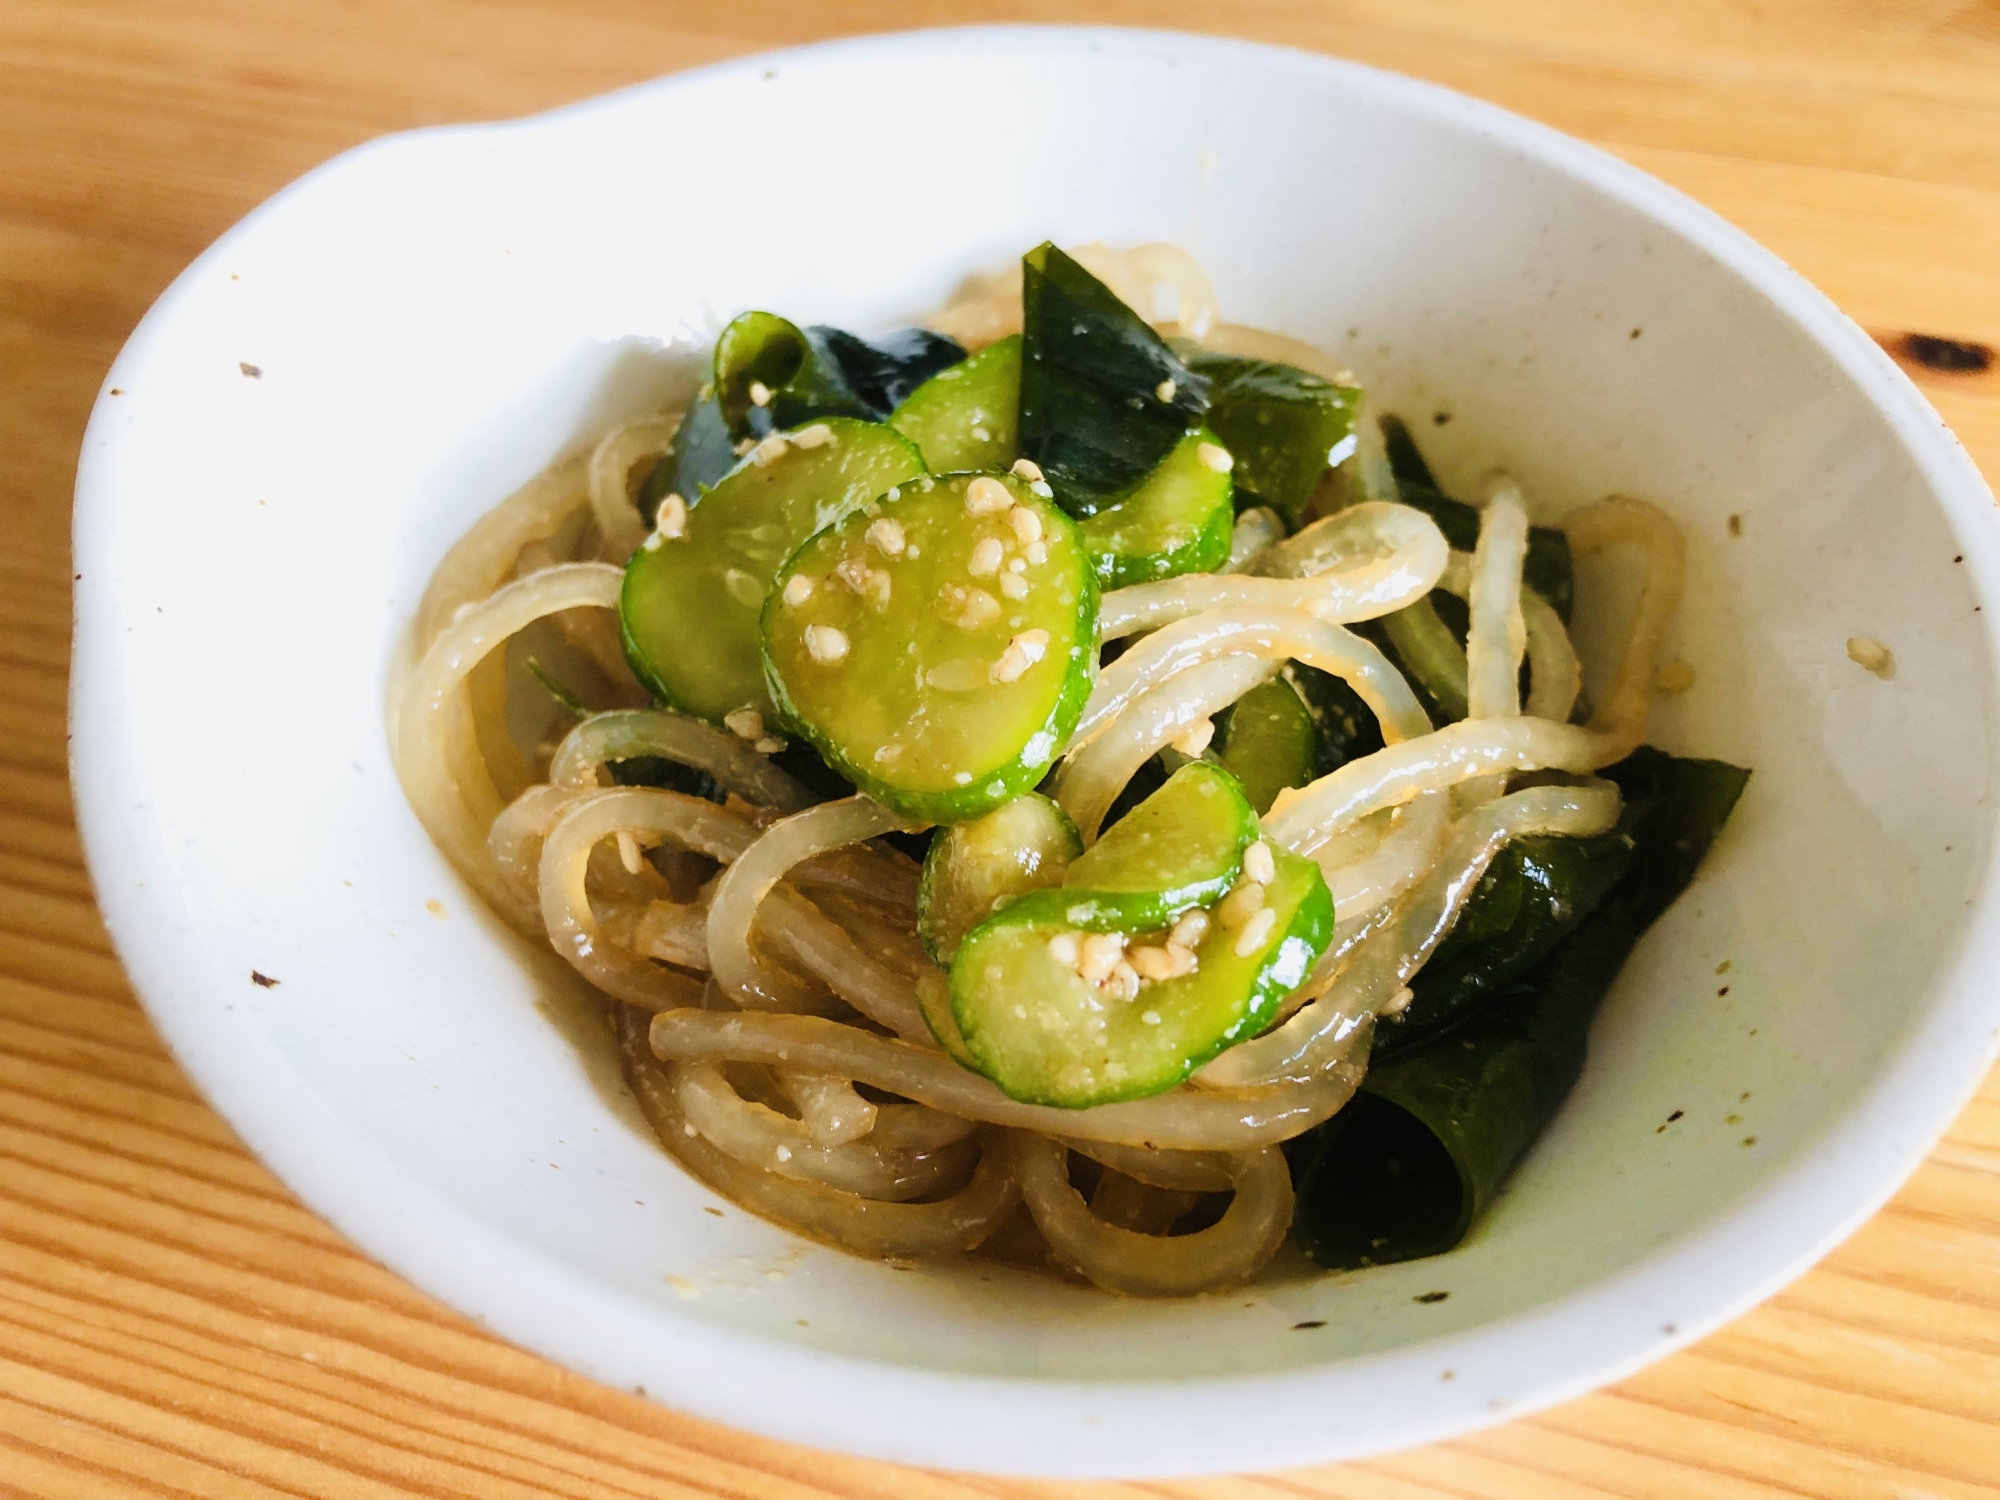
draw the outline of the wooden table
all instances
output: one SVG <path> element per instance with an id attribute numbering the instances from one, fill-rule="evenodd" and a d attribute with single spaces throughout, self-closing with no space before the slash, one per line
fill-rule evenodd
<path id="1" fill-rule="evenodd" d="M 631 0 L 8 0 L 0 9 L 0 949 L 0 1496 L 740 1496 L 1029 1494 L 1087 1488 L 961 1480 L 787 1448 L 676 1416 L 503 1345 L 358 1255 L 274 1181 L 194 1093 L 137 1007 L 98 920 L 72 822 L 64 754 L 71 482 L 82 427 L 106 366 L 141 313 L 190 258 L 258 201 L 332 154 L 390 129 L 519 115 L 725 56 L 855 31 L 973 20 L 1090 20 L 1216 30 L 1345 55 L 1465 89 L 1608 147 L 1742 224 L 1893 345 L 1990 477 L 2000 481 L 2000 370 L 1974 346 L 2000 346 L 2000 5 L 1990 0 L 1078 0 L 1070 4 Z M 1362 1464 L 1250 1479 L 1146 1487 L 1190 1496 L 1529 1497 L 2000 1497 L 2000 1074 L 1891 1205 L 1816 1271 L 1724 1332 L 1612 1389 L 1472 1438 Z"/>

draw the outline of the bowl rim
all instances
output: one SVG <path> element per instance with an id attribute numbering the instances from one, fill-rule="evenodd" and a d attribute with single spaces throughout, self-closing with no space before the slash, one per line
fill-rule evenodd
<path id="1" fill-rule="evenodd" d="M 1851 1233 L 1898 1189 L 1978 1087 L 2000 1047 L 2000 993 L 1978 979 L 2000 966 L 1999 848 L 1977 877 L 1978 895 L 1920 1015 L 1857 1104 L 1819 1142 L 1711 1222 L 1602 1281 L 1525 1313 L 1402 1349 L 1274 1374 L 1156 1382 L 1098 1382 L 940 1373 L 779 1343 L 639 1305 L 495 1231 L 410 1177 L 302 1085 L 247 1013 L 226 1005 L 159 829 L 124 798 L 143 756 L 118 734 L 123 601 L 98 578 L 99 536 L 122 502 L 108 459 L 120 440 L 106 392 L 141 382 L 184 303 L 259 226 L 329 173 L 417 145 L 561 129 L 700 82 L 879 57 L 940 58 L 973 49 L 1235 59 L 1304 72 L 1503 141 L 1707 253 L 1778 309 L 1853 381 L 1902 442 L 1964 550 L 1972 589 L 1982 602 L 2000 598 L 2000 523 L 1980 472 L 1903 371 L 1824 295 L 1738 228 L 1641 170 L 1559 131 L 1435 84 L 1317 53 L 1230 38 L 1137 28 L 1004 25 L 894 31 L 762 53 L 659 78 L 519 120 L 408 131 L 363 144 L 322 164 L 252 211 L 193 262 L 155 302 L 107 373 L 85 437 L 76 486 L 71 771 L 85 855 L 117 954 L 174 1056 L 247 1144 L 297 1195 L 370 1256 L 503 1337 L 601 1381 L 650 1395 L 684 1412 L 793 1442 L 918 1465 L 1054 1478 L 1165 1477 L 1352 1459 L 1464 1434 L 1584 1394 L 1697 1339 L 1778 1289 Z M 1365 1427 L 1329 1412 L 1331 1387 L 1358 1381 L 1398 1399 L 1377 1402 Z M 1690 1262 L 1708 1267 L 1705 1301 L 1690 1314 L 1681 1285 Z M 666 1343 L 671 1359 L 637 1360 L 636 1325 Z M 2000 663 L 2000 609 L 1983 627 L 1988 653 Z M 1460 1377 L 1441 1385 L 1440 1360 Z"/>

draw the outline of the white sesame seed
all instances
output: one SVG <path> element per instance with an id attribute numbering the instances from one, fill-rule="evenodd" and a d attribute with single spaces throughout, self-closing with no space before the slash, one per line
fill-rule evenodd
<path id="1" fill-rule="evenodd" d="M 981 476 L 972 480 L 966 489 L 965 505 L 969 514 L 976 516 L 996 514 L 1011 508 L 1014 503 L 1013 497 L 1003 482 L 989 476 Z"/>
<path id="2" fill-rule="evenodd" d="M 724 716 L 723 725 L 740 739 L 752 741 L 762 738 L 764 734 L 764 725 L 761 712 L 755 708 L 745 707 L 731 712 Z"/>
<path id="3" fill-rule="evenodd" d="M 968 571 L 975 577 L 990 577 L 998 571 L 1004 558 L 1004 548 L 1001 541 L 994 537 L 984 537 L 973 548 L 968 564 Z"/>
<path id="4" fill-rule="evenodd" d="M 1142 1013 L 1141 1018 L 1142 1022 L 1148 1025 L 1161 1025 L 1161 1017 L 1158 1011 L 1150 1009 Z"/>
<path id="5" fill-rule="evenodd" d="M 1011 473 L 1031 483 L 1042 481 L 1044 477 L 1043 470 L 1033 461 L 1026 458 L 1018 458 L 1011 467 Z"/>
<path id="6" fill-rule="evenodd" d="M 1380 1015 L 1386 1017 L 1393 1017 L 1405 1010 L 1414 999 L 1414 992 L 1406 985 L 1381 1006 Z"/>
<path id="7" fill-rule="evenodd" d="M 772 434 L 756 444 L 750 451 L 751 462 L 760 467 L 767 466 L 788 451 L 790 444 L 785 436 L 778 434 Z"/>
<path id="8" fill-rule="evenodd" d="M 683 1131 L 684 1135 L 691 1138 L 697 1136 L 698 1132 L 693 1124 L 684 1122 L 683 1127 Z"/>
<path id="9" fill-rule="evenodd" d="M 971 773 L 967 771 L 960 771 L 954 774 L 954 784 L 960 786 L 969 785 L 972 779 Z"/>
<path id="10" fill-rule="evenodd" d="M 1265 944 L 1276 924 L 1278 915 L 1274 908 L 1266 906 L 1258 911 L 1247 921 L 1238 935 L 1233 950 L 1237 957 L 1246 957 L 1255 952 Z"/>
<path id="11" fill-rule="evenodd" d="M 1104 982 L 1122 960 L 1126 939 L 1121 933 L 1096 933 L 1083 937 L 1079 947 L 1078 973 L 1088 982 L 1095 984 Z"/>
<path id="12" fill-rule="evenodd" d="M 794 574 L 786 583 L 782 596 L 784 602 L 787 606 L 794 607 L 800 606 L 810 598 L 815 588 L 813 580 L 804 574 Z"/>
<path id="13" fill-rule="evenodd" d="M 756 445 L 755 439 L 746 437 L 733 445 L 732 451 L 739 458 L 749 453 Z"/>
<path id="14" fill-rule="evenodd" d="M 1215 728 L 1212 720 L 1204 718 L 1191 725 L 1172 741 L 1172 748 L 1189 757 L 1199 757 L 1207 748 L 1214 736 Z"/>
<path id="15" fill-rule="evenodd" d="M 647 536 L 642 544 L 642 550 L 649 552 L 658 551 L 666 539 L 656 531 Z"/>
<path id="16" fill-rule="evenodd" d="M 1048 499 L 1053 497 L 1053 489 L 1044 479 L 1030 482 L 1029 487 L 1032 492 L 1041 498 Z"/>
<path id="17" fill-rule="evenodd" d="M 1141 978 L 1130 962 L 1122 958 L 1117 961 L 1104 983 L 1103 988 L 1112 998 L 1127 1002 L 1136 999 L 1141 987 Z"/>
<path id="18" fill-rule="evenodd" d="M 815 624 L 807 626 L 803 634 L 804 643 L 811 658 L 816 662 L 827 665 L 837 664 L 847 656 L 850 644 L 845 632 L 833 626 Z"/>
<path id="19" fill-rule="evenodd" d="M 992 624 L 999 618 L 1001 607 L 993 595 L 977 587 L 963 589 L 951 584 L 942 593 L 947 617 L 953 624 L 967 630 L 982 629 Z"/>
<path id="20" fill-rule="evenodd" d="M 789 1147 L 781 1144 L 775 1148 L 774 1155 L 779 1162 L 789 1162 L 793 1154 Z"/>
<path id="21" fill-rule="evenodd" d="M 766 736 L 756 741 L 753 748 L 761 754 L 770 755 L 782 752 L 786 747 L 786 741 L 780 737 L 772 736 Z"/>
<path id="22" fill-rule="evenodd" d="M 1036 628 L 1025 631 L 1014 637 L 1011 644 L 1018 646 L 1028 655 L 1030 662 L 1039 661 L 1045 654 L 1050 641 L 1050 633 L 1045 629 Z"/>
<path id="23" fill-rule="evenodd" d="M 982 426 L 976 425 L 971 428 L 972 436 L 982 442 L 989 441 L 991 437 L 990 431 Z"/>
<path id="24" fill-rule="evenodd" d="M 901 493 L 900 486 L 892 486 L 885 494 L 882 498 L 888 501 L 893 502 L 900 499 Z"/>
<path id="25" fill-rule="evenodd" d="M 886 556 L 893 557 L 900 556 L 906 549 L 906 540 L 903 528 L 895 519 L 883 517 L 872 522 L 866 530 L 867 540 Z"/>
<path id="26" fill-rule="evenodd" d="M 1202 442 L 1197 449 L 1197 457 L 1204 466 L 1217 473 L 1227 473 L 1233 469 L 1234 461 L 1233 456 L 1225 449 L 1212 443 Z"/>
<path id="27" fill-rule="evenodd" d="M 1006 565 L 1007 571 L 1017 574 L 1025 574 L 1028 564 L 1025 557 L 1017 556 L 1009 559 Z"/>
<path id="28" fill-rule="evenodd" d="M 998 684 L 1009 684 L 1019 679 L 1031 664 L 1026 655 L 1018 646 L 1010 643 L 990 669 L 989 676 L 991 681 Z"/>
<path id="29" fill-rule="evenodd" d="M 1190 950 L 1197 948 L 1207 933 L 1210 923 L 1210 917 L 1205 911 L 1194 909 L 1186 913 L 1175 923 L 1169 935 L 1168 944 Z"/>
<path id="30" fill-rule="evenodd" d="M 1172 378 L 1161 381 L 1156 387 L 1154 394 L 1162 403 L 1173 401 L 1177 392 L 1177 384 Z"/>
<path id="31" fill-rule="evenodd" d="M 1215 908 L 1214 917 L 1223 927 L 1234 930 L 1246 924 L 1256 912 L 1264 908 L 1265 893 L 1262 884 L 1249 880 L 1240 880 Z"/>
<path id="32" fill-rule="evenodd" d="M 868 589 L 873 571 L 862 556 L 850 556 L 843 559 L 835 568 L 836 575 L 855 593 L 863 593 Z"/>
<path id="33" fill-rule="evenodd" d="M 792 445 L 802 449 L 811 449 L 834 444 L 836 440 L 835 432 L 828 424 L 821 422 L 805 427 L 790 435 L 789 441 Z"/>
<path id="34" fill-rule="evenodd" d="M 656 529 L 659 534 L 670 539 L 678 539 L 684 536 L 687 528 L 688 510 L 685 499 L 677 493 L 669 492 L 661 501 L 656 518 Z"/>
<path id="35" fill-rule="evenodd" d="M 1173 961 L 1164 947 L 1147 945 L 1133 948 L 1128 956 L 1132 966 L 1143 979 L 1155 981 L 1171 977 L 1173 970 Z"/>
<path id="36" fill-rule="evenodd" d="M 1079 934 L 1063 930 L 1049 939 L 1048 948 L 1052 958 L 1066 968 L 1075 969 L 1079 961 L 1080 953 Z"/>
<path id="37" fill-rule="evenodd" d="M 1048 558 L 1046 542 L 1036 541 L 1027 544 L 1023 550 L 1025 559 L 1030 565 L 1039 566 L 1045 564 Z"/>
<path id="38" fill-rule="evenodd" d="M 773 393 L 762 381 L 752 379 L 748 388 L 749 398 L 753 405 L 760 408 L 768 405 L 772 398 Z"/>
<path id="39" fill-rule="evenodd" d="M 1878 641 L 1864 636 L 1847 639 L 1846 650 L 1849 659 L 1875 675 L 1887 679 L 1893 674 L 1894 662 L 1892 652 Z"/>
<path id="40" fill-rule="evenodd" d="M 1009 571 L 1001 576 L 999 582 L 999 590 L 1007 599 L 1017 601 L 1025 599 L 1030 589 L 1025 578 L 1014 572 Z"/>
<path id="41" fill-rule="evenodd" d="M 635 836 L 630 830 L 617 830 L 616 840 L 622 864 L 628 873 L 635 875 L 639 874 L 644 865 L 640 846 Z"/>
<path id="42" fill-rule="evenodd" d="M 1267 843 L 1260 840 L 1249 845 L 1244 852 L 1242 865 L 1243 873 L 1250 879 L 1268 887 L 1275 879 L 1276 872 L 1273 851 Z"/>
<path id="43" fill-rule="evenodd" d="M 1172 971 L 1169 977 L 1180 977 L 1195 972 L 1198 966 L 1198 956 L 1189 948 L 1170 940 L 1164 947 L 1172 965 Z"/>
<path id="44" fill-rule="evenodd" d="M 1017 505 L 1008 514 L 1009 523 L 1017 539 L 1024 545 L 1042 539 L 1043 526 L 1039 515 L 1031 508 Z"/>

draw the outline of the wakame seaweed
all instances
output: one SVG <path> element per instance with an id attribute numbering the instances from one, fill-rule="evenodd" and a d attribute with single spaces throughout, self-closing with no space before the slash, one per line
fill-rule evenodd
<path id="1" fill-rule="evenodd" d="M 691 507 L 739 461 L 727 422 L 711 386 L 704 386 L 689 408 L 666 453 L 641 485 L 637 504 L 649 528 L 655 523 L 660 501 L 669 493 L 678 494 Z"/>
<path id="2" fill-rule="evenodd" d="M 945 335 L 916 327 L 900 330 L 872 341 L 827 325 L 799 326 L 770 312 L 752 311 L 737 316 L 719 336 L 714 356 L 714 390 L 733 439 L 758 438 L 828 416 L 880 421 L 921 381 L 967 357 L 963 347 Z"/>
<path id="3" fill-rule="evenodd" d="M 1353 449 L 1361 393 L 1358 387 L 1338 384 L 1293 366 L 1235 355 L 1188 352 L 1188 368 L 1210 380 L 1208 424 L 1233 456 L 1239 510 L 1260 502 L 1276 510 L 1294 530 L 1302 523 L 1312 497 L 1330 463 L 1337 463 Z"/>
<path id="4" fill-rule="evenodd" d="M 1389 1039 L 1397 1023 L 1385 1024 L 1379 1054 L 1353 1103 L 1291 1148 L 1298 1199 L 1293 1233 L 1322 1266 L 1349 1269 L 1439 1254 L 1457 1244 L 1566 1097 L 1580 1073 L 1594 1012 L 1641 935 L 1688 885 L 1751 775 L 1724 762 L 1674 757 L 1647 746 L 1602 774 L 1618 784 L 1628 804 L 1617 831 L 1559 861 L 1543 850 L 1542 874 L 1561 890 L 1540 889 L 1527 873 L 1488 875 L 1437 958 L 1447 970 L 1421 976 L 1461 1005 L 1449 1026 L 1401 1053 Z M 1590 912 L 1549 947 L 1540 945 L 1606 876 L 1607 860 L 1624 867 Z M 1609 843 L 1623 836 L 1632 840 L 1621 862 Z M 1475 984 L 1471 978 L 1482 955 L 1492 968 Z M 1511 981 L 1499 976 L 1537 950 Z"/>
<path id="5" fill-rule="evenodd" d="M 1153 470 L 1189 429 L 1199 425 L 1208 409 L 1208 381 L 1188 368 L 1153 328 L 1083 267 L 1052 244 L 1046 242 L 1023 256 L 1023 334 L 1019 416 L 1019 452 L 1040 466 L 1058 504 L 1074 515 L 1087 516 L 1115 500 Z"/>
<path id="6" fill-rule="evenodd" d="M 671 491 L 692 506 L 739 463 L 742 443 L 826 417 L 841 416 L 880 421 L 926 378 L 966 358 L 964 348 L 945 335 L 919 328 L 902 329 L 871 341 L 836 328 L 817 325 L 802 328 L 775 314 L 751 310 L 733 319 L 717 340 L 710 378 L 692 403 L 667 452 L 641 486 L 637 503 L 648 525 L 653 525 L 661 499 Z M 767 394 L 762 404 L 753 399 L 753 382 Z"/>

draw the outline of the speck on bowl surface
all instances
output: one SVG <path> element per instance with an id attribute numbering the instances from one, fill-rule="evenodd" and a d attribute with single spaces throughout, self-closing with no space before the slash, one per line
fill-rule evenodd
<path id="1" fill-rule="evenodd" d="M 500 1333 L 592 1376 L 720 1421 L 805 1443 L 934 1466 L 1047 1475 L 1167 1475 L 1342 1459 L 1452 1435 L 1585 1391 L 1696 1337 L 1791 1278 L 1883 1202 L 1949 1121 L 1995 1052 L 2000 945 L 1991 887 L 1996 530 L 1988 491 L 1931 409 L 1852 324 L 1765 251 L 1653 179 L 1555 133 L 1445 91 L 1349 64 L 1232 42 L 1141 32 L 1001 28 L 869 38 L 711 68 L 520 123 L 402 135 L 345 155 L 278 196 L 203 255 L 149 313 L 105 383 L 78 477 L 74 761 L 81 820 L 104 911 L 136 985 L 182 1062 L 257 1153 L 366 1251 Z M 751 305 L 862 327 L 910 317 L 1043 239 L 1185 245 L 1215 276 L 1225 317 L 1300 335 L 1342 356 L 1416 426 L 1448 483 L 1503 463 L 1549 515 L 1612 490 L 1655 499 L 1687 529 L 1690 584 L 1672 649 L 1697 672 L 1691 691 L 1658 701 L 1656 741 L 1755 767 L 1749 792 L 1698 881 L 1640 948 L 1601 1014 L 1581 1086 L 1483 1225 L 1449 1258 L 1330 1278 L 1287 1260 L 1248 1290 L 1172 1304 L 1121 1300 L 982 1264 L 888 1267 L 811 1246 L 710 1197 L 650 1141 L 563 969 L 478 912 L 403 802 L 384 747 L 384 683 L 424 581 L 451 540 L 513 486 L 608 425 L 686 388 L 686 366 L 658 346 Z M 1846 659 L 1850 635 L 1888 644 L 1895 675 L 1882 681 Z M 1610 619 L 1615 583 L 1586 582 L 1583 631 Z"/>

